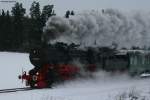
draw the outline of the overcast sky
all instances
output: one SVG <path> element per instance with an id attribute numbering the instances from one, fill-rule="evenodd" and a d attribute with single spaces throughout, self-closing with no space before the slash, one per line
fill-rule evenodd
<path id="1" fill-rule="evenodd" d="M 30 11 L 28 11 L 30 7 L 32 2 L 35 1 L 39 1 L 41 5 L 41 6 L 49 4 L 54 4 L 55 6 L 55 8 L 54 8 L 57 15 L 64 15 L 65 11 L 69 9 L 70 10 L 74 10 L 76 12 L 80 12 L 86 10 L 100 10 L 104 8 L 104 9 L 107 8 L 113 8 L 125 11 L 141 10 L 144 11 L 150 11 L 150 0 L 15 0 L 18 1 L 22 3 L 23 3 L 23 5 L 27 10 L 28 13 Z M 11 8 L 13 5 L 13 3 L 4 3 L 0 2 L 0 9 L 11 9 Z"/>

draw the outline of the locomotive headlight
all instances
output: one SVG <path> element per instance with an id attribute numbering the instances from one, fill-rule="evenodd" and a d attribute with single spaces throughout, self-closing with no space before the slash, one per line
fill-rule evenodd
<path id="1" fill-rule="evenodd" d="M 35 86 L 38 86 L 36 83 Z"/>
<path id="2" fill-rule="evenodd" d="M 35 55 L 36 51 L 36 50 L 34 50 L 33 52 Z"/>
<path id="3" fill-rule="evenodd" d="M 38 71 L 36 74 L 37 75 L 39 75 Z"/>
<path id="4" fill-rule="evenodd" d="M 32 76 L 33 81 L 37 81 L 37 76 L 35 75 Z"/>

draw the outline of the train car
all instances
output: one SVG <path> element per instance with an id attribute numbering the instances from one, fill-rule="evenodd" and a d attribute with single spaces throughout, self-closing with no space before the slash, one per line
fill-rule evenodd
<path id="1" fill-rule="evenodd" d="M 108 56 L 108 57 L 103 60 L 105 60 L 104 69 L 104 70 L 109 71 L 113 71 L 111 72 L 116 71 L 124 71 L 128 70 L 130 66 L 129 65 L 129 56 L 126 54 L 118 54 L 120 53 L 114 55 Z"/>
<path id="2" fill-rule="evenodd" d="M 150 73 L 150 52 L 149 51 L 139 50 L 135 50 L 133 51 L 128 51 L 129 58 L 129 62 L 128 62 L 130 66 L 129 68 L 129 72 L 132 76 L 139 75 L 143 73 Z"/>
<path id="3" fill-rule="evenodd" d="M 107 58 L 105 60 L 104 70 L 113 71 L 117 71 L 117 70 L 121 71 L 125 71 L 129 73 L 130 76 L 139 76 L 144 73 L 150 73 L 150 52 L 145 50 L 125 50 L 123 51 L 122 50 L 118 51 L 116 54 L 109 56 L 107 56 Z"/>

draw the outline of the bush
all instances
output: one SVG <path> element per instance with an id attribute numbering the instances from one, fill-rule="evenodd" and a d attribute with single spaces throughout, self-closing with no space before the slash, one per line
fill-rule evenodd
<path id="1" fill-rule="evenodd" d="M 115 100 L 150 100 L 150 98 L 141 92 L 137 90 L 133 89 L 132 90 L 128 92 L 124 92 L 116 96 Z"/>

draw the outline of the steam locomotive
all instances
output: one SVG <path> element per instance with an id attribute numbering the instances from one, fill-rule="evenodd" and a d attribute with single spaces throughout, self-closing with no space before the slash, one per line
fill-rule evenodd
<path id="1" fill-rule="evenodd" d="M 143 53 L 140 51 L 118 51 L 114 49 L 105 47 L 98 48 L 94 48 L 88 47 L 83 49 L 79 48 L 79 45 L 72 44 L 68 45 L 64 43 L 57 43 L 44 46 L 43 46 L 32 49 L 29 55 L 30 61 L 34 66 L 35 67 L 28 72 L 28 73 L 24 72 L 23 74 L 18 77 L 21 79 L 26 80 L 26 85 L 31 87 L 34 88 L 43 88 L 50 87 L 55 83 L 56 83 L 72 79 L 76 77 L 81 75 L 81 71 L 92 73 L 99 70 L 111 71 L 128 71 L 132 75 L 136 75 L 146 71 L 149 72 L 150 70 L 150 54 L 149 52 L 145 53 Z"/>

